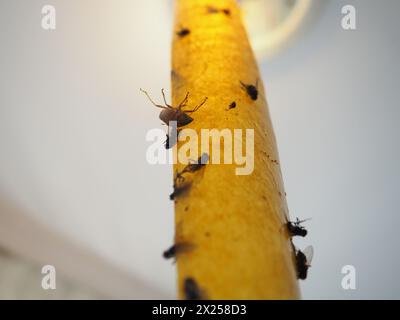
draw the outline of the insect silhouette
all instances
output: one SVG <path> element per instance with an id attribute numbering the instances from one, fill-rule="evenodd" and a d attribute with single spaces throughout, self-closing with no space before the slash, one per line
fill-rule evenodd
<path id="1" fill-rule="evenodd" d="M 186 28 L 182 28 L 182 29 L 176 32 L 177 36 L 181 37 L 182 38 L 190 34 L 190 30 Z"/>
<path id="2" fill-rule="evenodd" d="M 197 283 L 193 278 L 189 277 L 184 280 L 184 289 L 185 299 L 188 300 L 196 300 L 203 299 L 203 296 L 202 291 L 199 287 Z"/>
<path id="3" fill-rule="evenodd" d="M 297 275 L 299 279 L 304 280 L 307 278 L 308 269 L 311 265 L 311 263 L 313 255 L 313 246 L 309 246 L 304 249 L 304 252 L 300 251 L 302 250 L 297 250 L 296 257 L 296 259 Z"/>
<path id="4" fill-rule="evenodd" d="M 176 136 L 175 138 L 175 134 L 172 133 L 166 134 L 166 139 L 164 143 L 166 149 L 169 149 L 173 147 L 177 142 L 179 135 L 179 134 L 181 130 L 177 130 L 176 132 Z"/>
<path id="5" fill-rule="evenodd" d="M 169 125 L 170 121 L 177 121 L 177 127 L 181 127 L 186 125 L 192 122 L 193 118 L 187 114 L 195 112 L 207 101 L 208 97 L 207 97 L 198 105 L 194 109 L 190 110 L 182 110 L 183 107 L 187 106 L 189 95 L 189 91 L 185 97 L 182 101 L 177 107 L 172 107 L 174 106 L 167 104 L 165 96 L 164 89 L 161 90 L 163 98 L 165 105 L 161 105 L 157 104 L 153 101 L 148 93 L 144 89 L 140 89 L 148 98 L 155 107 L 163 109 L 160 113 L 159 118 L 167 125 Z"/>
<path id="6" fill-rule="evenodd" d="M 241 81 L 239 81 L 242 87 L 246 92 L 251 99 L 255 101 L 258 97 L 258 78 L 255 86 L 251 84 L 246 84 Z"/>
<path id="7" fill-rule="evenodd" d="M 176 171 L 174 179 L 174 185 L 173 183 L 174 190 L 172 194 L 170 194 L 170 200 L 174 200 L 176 196 L 178 196 L 187 191 L 190 186 L 190 184 L 182 184 L 185 180 L 184 174 L 187 173 L 192 173 L 199 170 L 207 164 L 209 160 L 209 156 L 207 153 L 203 153 L 197 160 L 197 162 L 190 163 L 184 167 L 185 168 L 181 171 Z"/>
<path id="8" fill-rule="evenodd" d="M 307 231 L 301 224 L 302 223 L 310 219 L 300 220 L 297 217 L 295 222 L 288 221 L 287 223 L 287 227 L 291 236 L 299 236 L 304 237 L 306 236 L 308 232 Z"/>
<path id="9" fill-rule="evenodd" d="M 176 170 L 175 176 L 174 179 L 174 187 L 178 185 L 179 184 L 183 183 L 185 180 L 184 176 L 182 175 L 186 172 L 182 171 L 180 172 Z"/>
<path id="10" fill-rule="evenodd" d="M 170 141 L 170 137 L 167 133 L 166 135 L 166 139 L 164 143 L 166 149 L 169 149 L 173 147 L 173 145 L 171 145 Z"/>
<path id="11" fill-rule="evenodd" d="M 228 110 L 236 108 L 236 102 L 234 101 L 229 105 Z"/>
<path id="12" fill-rule="evenodd" d="M 163 252 L 163 257 L 166 259 L 177 258 L 178 255 L 182 253 L 185 253 L 193 249 L 193 245 L 190 244 L 185 242 L 180 242 L 182 243 L 177 243 L 171 246 L 170 248 Z"/>
<path id="13" fill-rule="evenodd" d="M 203 153 L 197 160 L 196 162 L 189 163 L 189 164 L 185 166 L 183 170 L 179 172 L 177 170 L 176 172 L 174 180 L 174 185 L 181 183 L 185 180 L 184 174 L 187 173 L 192 173 L 199 170 L 207 164 L 209 160 L 209 156 L 207 153 Z"/>

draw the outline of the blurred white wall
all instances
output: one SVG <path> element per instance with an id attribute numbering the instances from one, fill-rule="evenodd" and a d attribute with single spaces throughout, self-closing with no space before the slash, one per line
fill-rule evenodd
<path id="1" fill-rule="evenodd" d="M 76 284 L 72 281 L 66 279 L 61 275 L 56 275 L 56 290 L 43 290 L 39 284 L 41 283 L 41 266 L 36 265 L 6 252 L 0 251 L 0 299 L 4 300 L 32 299 L 91 299 L 102 299 L 103 297 L 86 288 L 80 283 Z"/>
<path id="2" fill-rule="evenodd" d="M 171 188 L 172 170 L 167 166 L 148 166 L 145 157 L 146 143 L 145 136 L 148 129 L 161 126 L 155 111 L 139 91 L 140 86 L 158 93 L 160 88 L 169 86 L 169 47 L 171 34 L 167 2 L 159 1 L 52 1 L 57 11 L 57 30 L 45 32 L 41 27 L 43 1 L 12 0 L 0 2 L 1 75 L 0 80 L 0 143 L 1 147 L 0 186 L 2 197 L 13 203 L 27 215 L 50 228 L 53 232 L 70 240 L 84 251 L 94 252 L 107 261 L 111 261 L 119 270 L 160 289 L 153 292 L 155 297 L 174 297 L 175 273 L 171 263 L 163 261 L 160 253 L 173 242 L 173 209 L 168 197 Z M 79 266 L 82 258 L 74 256 L 64 256 L 66 262 L 74 261 Z"/>
<path id="3" fill-rule="evenodd" d="M 400 267 L 399 242 L 397 228 L 400 222 L 398 199 L 400 195 L 398 184 L 400 173 L 399 83 L 400 69 L 398 58 L 400 43 L 398 39 L 400 2 L 395 0 L 365 1 L 334 0 L 326 3 L 319 18 L 308 34 L 300 38 L 297 43 L 275 59 L 261 64 L 277 139 L 291 217 L 312 218 L 308 223 L 310 233 L 306 239 L 296 240 L 301 247 L 311 243 L 314 247 L 314 258 L 309 278 L 301 284 L 304 298 L 400 298 L 400 277 L 396 274 Z M 347 32 L 341 28 L 341 8 L 347 4 L 355 5 L 357 15 L 357 30 Z M 354 265 L 357 273 L 357 291 L 344 291 L 341 286 L 341 268 L 345 265 Z"/>
<path id="4" fill-rule="evenodd" d="M 51 0 L 57 11 L 57 30 L 43 31 L 40 24 L 43 1 L 5 0 L 0 3 L 0 185 L 1 199 L 6 199 L 24 215 L 43 226 L 44 239 L 48 229 L 83 252 L 92 254 L 113 266 L 116 278 L 132 283 L 132 290 L 143 290 L 142 282 L 158 297 L 175 297 L 175 266 L 161 258 L 161 252 L 173 242 L 173 208 L 168 196 L 171 191 L 172 171 L 169 166 L 150 166 L 145 159 L 147 129 L 161 127 L 156 112 L 139 91 L 139 87 L 147 88 L 156 98 L 161 87 L 169 87 L 171 16 L 169 4 L 165 1 Z M 397 59 L 400 3 L 396 0 L 327 1 L 321 14 L 307 32 L 281 54 L 260 64 L 262 70 L 279 147 L 282 168 L 292 217 L 310 217 L 308 238 L 296 241 L 302 247 L 311 243 L 316 250 L 309 278 L 302 284 L 303 298 L 400 298 L 400 282 L 397 272 L 400 266 L 396 233 L 400 220 L 398 215 L 399 143 L 398 78 L 400 69 Z M 358 27 L 356 31 L 345 31 L 340 27 L 341 6 L 353 3 L 357 9 Z M 341 266 L 353 264 L 357 270 L 357 291 L 344 291 L 341 287 Z M 73 251 L 62 260 L 84 269 L 89 267 Z M 18 252 L 29 252 L 30 238 L 21 232 Z M 11 219 L 2 219 L 2 227 L 11 231 L 17 228 Z M 104 275 L 113 283 L 113 273 L 99 270 L 98 278 Z M 63 259 L 55 254 L 47 254 L 46 259 Z"/>

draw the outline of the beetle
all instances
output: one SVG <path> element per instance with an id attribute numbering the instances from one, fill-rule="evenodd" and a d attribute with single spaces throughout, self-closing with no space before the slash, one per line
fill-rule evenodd
<path id="1" fill-rule="evenodd" d="M 301 224 L 302 223 L 310 219 L 300 220 L 297 217 L 295 222 L 288 221 L 287 223 L 287 227 L 292 237 L 295 236 L 299 236 L 304 237 L 306 236 L 308 232 L 307 231 Z"/>
<path id="2" fill-rule="evenodd" d="M 173 245 L 168 249 L 163 252 L 163 256 L 165 259 L 176 258 L 179 254 L 188 252 L 189 251 L 193 249 L 193 245 L 192 245 L 189 243 L 184 242 L 180 242 Z"/>
<path id="3" fill-rule="evenodd" d="M 241 81 L 239 81 L 242 87 L 253 101 L 257 100 L 258 96 L 258 78 L 255 86 L 251 84 L 246 84 Z"/>
<path id="4" fill-rule="evenodd" d="M 307 278 L 308 269 L 311 265 L 311 263 L 313 255 L 313 246 L 309 246 L 303 250 L 305 251 L 303 253 L 301 250 L 297 250 L 296 257 L 296 259 L 297 275 L 299 279 L 304 280 Z"/>
<path id="5" fill-rule="evenodd" d="M 164 89 L 161 90 L 163 98 L 165 105 L 159 105 L 154 102 L 146 91 L 142 89 L 140 89 L 148 98 L 155 107 L 163 109 L 160 113 L 159 118 L 168 126 L 170 121 L 177 121 L 177 127 L 181 127 L 186 125 L 192 122 L 193 118 L 187 114 L 195 112 L 207 101 L 208 97 L 207 97 L 197 106 L 191 110 L 182 110 L 182 108 L 186 106 L 188 101 L 189 91 L 185 97 L 180 104 L 176 107 L 169 105 L 166 101 Z"/>
<path id="6" fill-rule="evenodd" d="M 199 287 L 197 283 L 193 278 L 189 277 L 184 280 L 184 288 L 185 299 L 188 300 L 196 300 L 203 299 L 203 296 L 202 291 Z"/>

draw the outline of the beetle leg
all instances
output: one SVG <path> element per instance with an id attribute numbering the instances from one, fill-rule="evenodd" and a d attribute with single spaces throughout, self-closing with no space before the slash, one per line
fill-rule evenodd
<path id="1" fill-rule="evenodd" d="M 192 110 L 185 110 L 185 113 L 191 113 L 196 111 L 207 101 L 208 97 L 207 97 L 201 102 L 203 103 L 201 103 Z"/>
<path id="2" fill-rule="evenodd" d="M 165 105 L 168 105 L 167 101 L 166 103 L 165 91 L 164 93 L 164 88 L 162 88 L 161 91 Z"/>
<path id="3" fill-rule="evenodd" d="M 147 92 L 147 91 L 144 90 L 140 88 L 140 89 L 147 97 L 154 106 L 159 108 L 166 109 L 167 107 L 157 104 L 152 100 L 150 96 Z"/>
<path id="4" fill-rule="evenodd" d="M 186 106 L 188 99 L 189 93 L 188 91 L 185 97 L 182 101 L 178 106 L 177 109 L 180 110 L 181 110 L 182 107 Z"/>
<path id="5" fill-rule="evenodd" d="M 165 95 L 164 88 L 161 89 L 161 90 L 164 102 L 167 107 L 173 109 L 173 107 L 167 103 Z"/>

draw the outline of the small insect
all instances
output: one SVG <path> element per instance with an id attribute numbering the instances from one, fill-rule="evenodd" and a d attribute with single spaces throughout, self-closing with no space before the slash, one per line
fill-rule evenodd
<path id="1" fill-rule="evenodd" d="M 299 236 L 304 237 L 306 236 L 308 232 L 307 231 L 301 224 L 310 219 L 300 220 L 297 217 L 295 222 L 288 221 L 287 223 L 287 227 L 292 237 L 295 236 Z"/>
<path id="2" fill-rule="evenodd" d="M 190 30 L 186 28 L 184 28 L 180 29 L 180 30 L 176 32 L 177 36 L 181 37 L 182 38 L 190 34 Z"/>
<path id="3" fill-rule="evenodd" d="M 181 127 L 186 125 L 192 122 L 194 119 L 187 114 L 195 112 L 207 101 L 208 97 L 207 97 L 197 106 L 191 110 L 182 110 L 182 108 L 186 106 L 188 101 L 189 91 L 185 97 L 180 104 L 176 107 L 169 105 L 166 101 L 164 89 L 161 90 L 163 98 L 165 105 L 159 105 L 154 102 L 146 91 L 142 89 L 140 89 L 148 98 L 153 105 L 159 108 L 164 109 L 160 113 L 159 117 L 165 124 L 169 125 L 170 121 L 177 121 L 177 127 Z"/>
<path id="4" fill-rule="evenodd" d="M 186 173 L 192 173 L 199 170 L 208 163 L 209 159 L 209 155 L 207 153 L 203 153 L 198 159 L 196 162 L 190 163 L 181 171 L 180 172 L 176 171 L 174 181 L 174 187 L 178 184 L 184 182 L 185 178 L 183 175 Z"/>
<path id="5" fill-rule="evenodd" d="M 258 96 L 258 88 L 257 90 L 258 84 L 258 78 L 255 86 L 251 84 L 246 84 L 241 81 L 240 82 L 240 83 L 242 87 L 253 101 L 257 100 Z"/>
<path id="6" fill-rule="evenodd" d="M 179 136 L 179 134 L 181 130 L 177 130 L 176 133 L 176 138 L 170 134 L 166 134 L 166 141 L 164 143 L 166 149 L 170 149 L 171 148 L 176 144 Z M 172 138 L 174 139 L 171 139 Z"/>
<path id="7" fill-rule="evenodd" d="M 307 276 L 308 269 L 311 265 L 311 263 L 313 255 L 313 246 L 309 246 L 304 249 L 304 252 L 297 250 L 296 259 L 297 275 L 299 279 L 304 280 L 308 277 Z"/>
<path id="8" fill-rule="evenodd" d="M 163 252 L 163 256 L 165 259 L 176 258 L 179 254 L 187 252 L 193 249 L 193 245 L 192 245 L 188 243 L 177 243 L 173 245 L 170 248 Z"/>
<path id="9" fill-rule="evenodd" d="M 228 110 L 236 108 L 236 102 L 234 101 L 229 105 Z"/>
<path id="10" fill-rule="evenodd" d="M 185 299 L 188 300 L 198 300 L 203 299 L 203 295 L 201 290 L 194 279 L 190 277 L 189 277 L 184 280 L 184 289 Z"/>
<path id="11" fill-rule="evenodd" d="M 203 153 L 198 159 L 197 162 L 190 163 L 181 171 L 180 172 L 176 171 L 175 173 L 174 182 L 173 186 L 174 190 L 172 194 L 170 194 L 170 200 L 175 200 L 176 196 L 180 196 L 183 192 L 187 191 L 190 186 L 190 184 L 186 184 L 182 185 L 182 184 L 185 180 L 184 174 L 187 173 L 192 173 L 199 170 L 208 163 L 209 159 L 209 155 L 207 153 Z"/>

